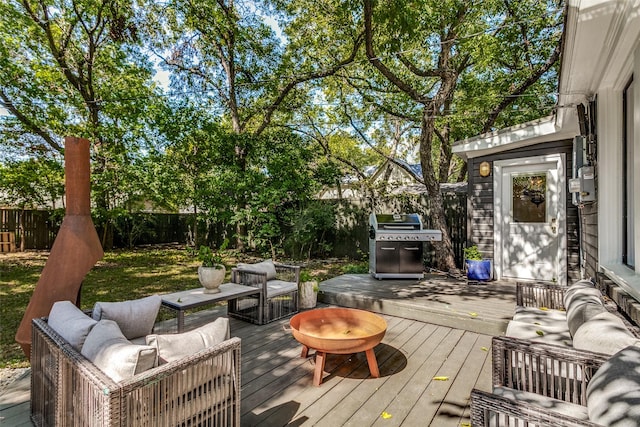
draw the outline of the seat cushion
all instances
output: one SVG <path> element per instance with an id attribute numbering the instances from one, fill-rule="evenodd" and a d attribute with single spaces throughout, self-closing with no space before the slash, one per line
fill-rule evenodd
<path id="1" fill-rule="evenodd" d="M 616 353 L 596 371 L 587 388 L 587 403 L 589 419 L 593 422 L 603 425 L 621 427 L 640 425 L 640 346 L 629 346 Z"/>
<path id="2" fill-rule="evenodd" d="M 587 407 L 580 405 L 562 401 L 551 398 L 534 393 L 512 389 L 505 387 L 495 387 L 493 391 L 494 394 L 507 398 L 514 401 L 524 402 L 561 414 L 582 420 L 589 420 Z"/>
<path id="3" fill-rule="evenodd" d="M 276 270 L 275 265 L 272 260 L 269 259 L 258 263 L 252 264 L 238 263 L 237 268 L 254 272 L 266 273 L 266 280 L 272 280 L 276 279 Z"/>
<path id="4" fill-rule="evenodd" d="M 151 334 L 146 337 L 146 344 L 157 349 L 159 364 L 175 361 L 194 354 L 200 351 L 214 346 L 230 338 L 229 321 L 227 318 L 219 318 L 214 321 L 191 331 L 178 334 Z"/>
<path id="5" fill-rule="evenodd" d="M 93 309 L 92 315 L 93 319 L 98 320 L 106 319 L 115 321 L 124 335 L 128 339 L 132 339 L 145 336 L 151 333 L 161 304 L 161 298 L 158 294 L 143 298 L 134 300 L 118 302 L 96 302 Z"/>
<path id="6" fill-rule="evenodd" d="M 639 340 L 630 333 L 621 318 L 612 313 L 607 312 L 597 315 L 592 318 L 579 327 L 573 337 L 573 347 L 579 350 L 585 350 L 612 355 L 626 347 L 640 342 Z"/>
<path id="7" fill-rule="evenodd" d="M 279 280 L 271 280 L 267 282 L 267 293 L 266 297 L 269 298 L 291 293 L 298 290 L 298 285 L 294 282 L 290 282 Z"/>
<path id="8" fill-rule="evenodd" d="M 572 343 L 571 337 L 568 329 L 566 323 L 557 326 L 539 325 L 515 321 L 511 320 L 508 325 L 505 334 L 506 336 L 551 344 L 560 345 L 566 347 L 571 347 Z"/>
<path id="9" fill-rule="evenodd" d="M 70 344 L 75 350 L 80 351 L 89 332 L 96 325 L 97 321 L 88 316 L 74 304 L 69 301 L 59 301 L 54 303 L 48 317 L 48 325 Z"/>
<path id="10" fill-rule="evenodd" d="M 154 347 L 133 344 L 127 340 L 120 330 L 115 321 L 103 319 L 96 324 L 87 336 L 81 351 L 83 355 L 107 375 L 117 382 L 130 378 L 155 366 L 157 358 L 157 352 Z"/>
<path id="11" fill-rule="evenodd" d="M 567 320 L 566 315 L 567 317 L 566 311 L 550 309 L 546 310 L 543 310 L 537 307 L 529 307 L 517 306 L 514 313 L 513 320 L 515 321 L 537 325 L 554 326 L 563 325 Z"/>

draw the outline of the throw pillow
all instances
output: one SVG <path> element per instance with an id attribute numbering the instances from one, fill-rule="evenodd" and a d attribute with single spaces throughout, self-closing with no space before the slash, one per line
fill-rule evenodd
<path id="1" fill-rule="evenodd" d="M 226 318 L 219 318 L 214 321 L 203 326 L 188 332 L 177 334 L 168 334 L 164 335 L 152 334 L 147 336 L 146 341 L 147 345 L 157 349 L 159 362 L 160 364 L 175 361 L 191 355 L 197 352 L 216 345 L 230 338 L 229 325 L 229 320 Z"/>
<path id="2" fill-rule="evenodd" d="M 581 280 L 572 285 L 564 292 L 563 299 L 563 304 L 566 310 L 574 303 L 574 300 L 582 301 L 586 299 L 590 296 L 600 299 L 602 297 L 602 293 L 588 280 Z"/>
<path id="3" fill-rule="evenodd" d="M 587 406 L 590 421 L 601 425 L 621 427 L 631 426 L 635 427 L 640 425 L 640 347 L 634 346 L 629 346 L 616 353 L 597 370 L 587 387 Z"/>
<path id="4" fill-rule="evenodd" d="M 589 300 L 579 303 L 573 302 L 566 311 L 566 319 L 570 333 L 574 336 L 579 327 L 597 315 L 608 312 L 599 299 L 595 300 Z"/>
<path id="5" fill-rule="evenodd" d="M 256 272 L 266 273 L 267 280 L 272 280 L 276 278 L 276 270 L 275 265 L 271 259 L 270 259 L 254 264 L 248 264 L 240 263 L 236 266 L 240 269 Z"/>
<path id="6" fill-rule="evenodd" d="M 81 351 L 83 355 L 108 376 L 117 382 L 130 378 L 137 374 L 145 371 L 154 367 L 157 359 L 157 351 L 154 347 L 138 345 L 130 343 L 121 332 L 116 322 L 109 320 L 100 320 L 87 336 Z"/>
<path id="7" fill-rule="evenodd" d="M 118 302 L 97 302 L 94 307 L 92 315 L 93 319 L 98 320 L 106 319 L 115 321 L 124 335 L 128 339 L 133 339 L 139 337 L 143 337 L 151 333 L 161 304 L 161 296 L 154 295 L 140 299 Z"/>
<path id="8" fill-rule="evenodd" d="M 70 301 L 59 301 L 54 303 L 48 317 L 48 325 L 70 344 L 75 350 L 80 351 L 88 334 L 96 324 L 98 322 L 87 315 L 74 304 Z"/>
<path id="9" fill-rule="evenodd" d="M 613 313 L 606 312 L 594 316 L 579 327 L 573 336 L 573 345 L 575 349 L 603 353 L 611 355 L 630 345 L 640 344 L 640 341 L 631 334 L 627 329 L 623 321 Z"/>

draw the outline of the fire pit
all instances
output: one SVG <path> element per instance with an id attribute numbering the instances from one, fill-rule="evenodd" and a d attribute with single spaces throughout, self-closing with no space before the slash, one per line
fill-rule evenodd
<path id="1" fill-rule="evenodd" d="M 340 354 L 350 354 L 365 351 L 371 375 L 376 378 L 380 377 L 376 358 L 373 349 L 381 341 L 385 334 L 387 325 L 383 318 L 373 313 L 361 310 L 345 308 L 322 308 L 299 313 L 291 318 L 290 323 L 294 338 L 303 345 L 301 357 L 307 357 L 309 349 L 316 349 L 316 365 L 314 375 L 314 385 L 319 386 L 322 381 L 322 376 L 327 353 Z"/>

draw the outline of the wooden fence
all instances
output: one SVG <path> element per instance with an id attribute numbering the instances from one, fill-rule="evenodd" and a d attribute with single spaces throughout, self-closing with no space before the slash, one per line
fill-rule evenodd
<path id="1" fill-rule="evenodd" d="M 378 212 L 418 212 L 428 219 L 428 202 L 419 196 L 417 199 L 403 199 L 399 201 L 389 202 L 373 207 L 366 201 L 326 201 L 334 204 L 335 218 L 335 226 L 325 234 L 325 240 L 330 243 L 326 256 L 360 258 L 368 253 L 368 231 L 369 213 L 374 210 Z M 174 243 L 186 244 L 193 235 L 193 218 L 191 214 L 134 213 L 118 219 L 113 230 L 113 247 L 128 247 L 138 245 Z M 16 247 L 20 247 L 19 224 L 22 213 L 25 233 L 25 249 L 51 249 L 63 217 L 62 212 L 5 210 L 0 211 L 0 232 L 15 232 Z M 455 263 L 461 267 L 463 260 L 463 251 L 466 241 L 466 194 L 454 193 L 446 193 L 444 197 L 448 226 L 454 249 Z M 223 224 L 213 224 L 201 222 L 198 227 L 199 236 L 211 244 L 220 244 L 220 236 L 234 234 Z M 435 259 L 435 250 L 432 244 L 425 244 L 425 263 L 432 265 Z M 425 228 L 433 228 L 428 220 L 424 224 Z"/>

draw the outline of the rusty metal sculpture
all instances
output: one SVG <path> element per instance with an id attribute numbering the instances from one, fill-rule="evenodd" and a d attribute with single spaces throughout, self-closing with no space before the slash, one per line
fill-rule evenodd
<path id="1" fill-rule="evenodd" d="M 17 332 L 15 339 L 20 345 L 26 356 L 30 358 L 31 342 L 31 322 L 33 318 L 47 316 L 54 302 L 68 300 L 78 304 L 80 290 L 83 279 L 89 271 L 103 255 L 102 246 L 91 218 L 90 203 L 90 171 L 89 140 L 67 136 L 65 140 L 65 174 L 66 196 L 66 213 L 47 260 Z"/>

